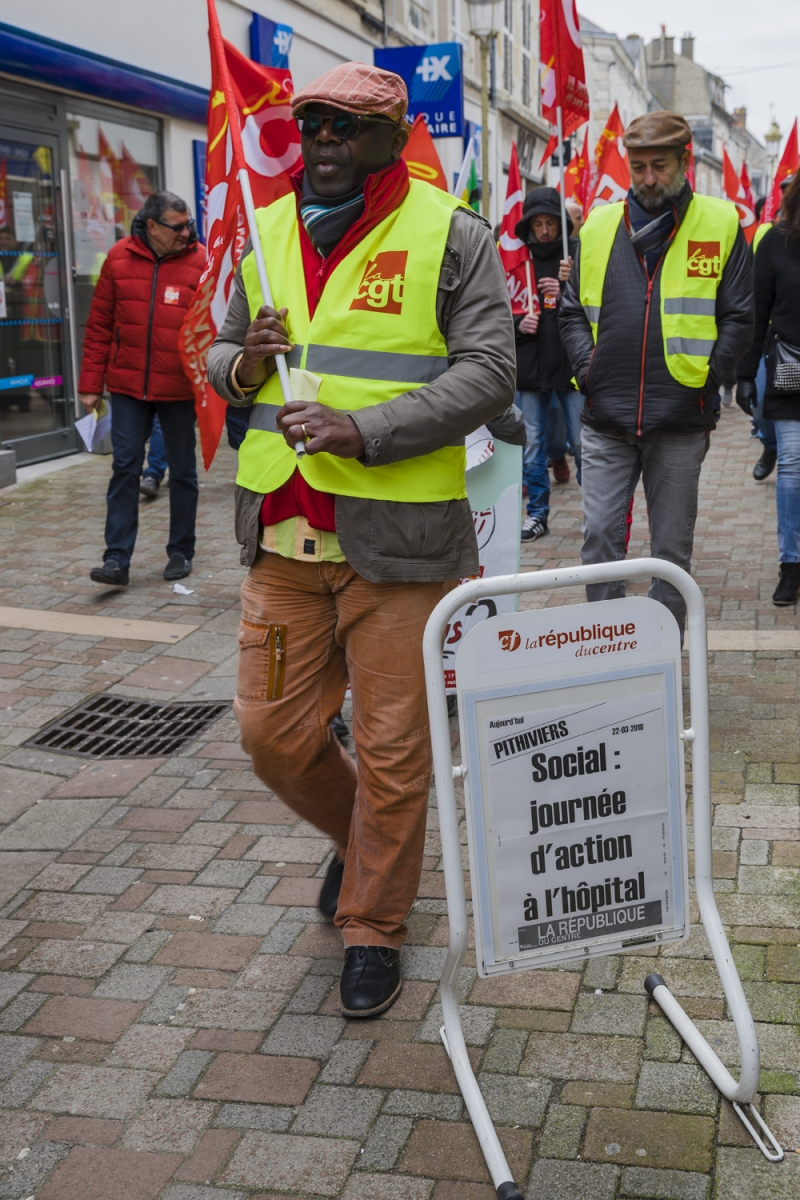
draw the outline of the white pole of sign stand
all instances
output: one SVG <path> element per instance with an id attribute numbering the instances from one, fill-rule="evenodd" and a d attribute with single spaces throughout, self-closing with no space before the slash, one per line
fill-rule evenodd
<path id="1" fill-rule="evenodd" d="M 689 631 L 690 725 L 681 736 L 692 747 L 693 817 L 696 892 L 699 909 L 737 1035 L 741 1061 L 741 1076 L 738 1084 L 657 973 L 648 976 L 644 985 L 722 1094 L 729 1100 L 767 1160 L 781 1162 L 785 1154 L 753 1105 L 760 1077 L 760 1061 L 757 1034 L 716 905 L 712 882 L 711 803 L 707 641 L 705 606 L 700 588 L 686 572 L 665 560 L 648 558 L 472 580 L 451 591 L 435 608 L 424 631 L 423 650 L 450 933 L 449 949 L 440 982 L 444 1024 L 441 1034 L 500 1200 L 522 1200 L 522 1194 L 514 1181 L 468 1058 L 458 1005 L 456 983 L 467 949 L 468 926 L 454 780 L 465 776 L 466 765 L 453 767 L 442 664 L 442 646 L 447 622 L 460 607 L 488 595 L 532 592 L 620 580 L 649 580 L 655 576 L 673 585 L 686 600 Z M 765 1135 L 771 1150 L 758 1131 Z"/>

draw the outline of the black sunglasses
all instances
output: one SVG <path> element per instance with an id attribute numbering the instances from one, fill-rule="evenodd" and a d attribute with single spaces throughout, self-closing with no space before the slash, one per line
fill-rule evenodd
<path id="1" fill-rule="evenodd" d="M 326 123 L 330 123 L 332 133 L 338 138 L 345 140 L 351 140 L 357 137 L 371 124 L 382 124 L 395 125 L 389 118 L 373 117 L 365 117 L 345 112 L 338 112 L 334 114 L 321 114 L 314 112 L 308 112 L 297 116 L 295 120 L 302 137 L 309 138 L 316 137 L 322 130 Z"/>
<path id="2" fill-rule="evenodd" d="M 186 221 L 176 224 L 171 224 L 160 219 L 156 219 L 156 223 L 170 230 L 175 234 L 180 234 L 187 231 L 191 233 L 195 224 L 194 219 L 191 218 Z"/>

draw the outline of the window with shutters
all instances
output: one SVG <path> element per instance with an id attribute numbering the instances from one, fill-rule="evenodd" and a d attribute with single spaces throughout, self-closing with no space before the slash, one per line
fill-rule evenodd
<path id="1" fill-rule="evenodd" d="M 502 34 L 503 70 L 503 87 L 509 93 L 513 92 L 513 0 L 504 0 L 503 9 L 503 30 Z"/>
<path id="2" fill-rule="evenodd" d="M 532 18 L 531 11 L 531 0 L 522 0 L 522 48 L 521 52 L 522 78 L 522 102 L 524 106 L 530 107 L 532 98 L 531 93 L 532 68 L 531 53 L 531 22 Z"/>
<path id="3" fill-rule="evenodd" d="M 417 0 L 409 0 L 408 9 L 408 23 L 410 28 L 420 32 L 424 32 L 426 21 L 426 8 L 424 3 L 418 3 Z"/>

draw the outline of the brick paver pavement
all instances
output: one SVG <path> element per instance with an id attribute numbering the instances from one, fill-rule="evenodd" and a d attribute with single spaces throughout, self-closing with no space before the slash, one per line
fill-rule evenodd
<path id="1" fill-rule="evenodd" d="M 259 785 L 238 747 L 235 720 L 226 715 L 185 752 L 169 759 L 103 764 L 25 749 L 20 743 L 54 716 L 98 690 L 154 699 L 231 699 L 234 690 L 238 589 L 242 574 L 231 532 L 233 455 L 225 448 L 202 488 L 198 564 L 183 598 L 160 578 L 166 537 L 166 498 L 144 509 L 132 585 L 125 593 L 101 592 L 87 578 L 100 553 L 107 460 L 90 461 L 0 495 L 0 605 L 200 625 L 177 645 L 9 629 L 0 637 L 0 1196 L 52 1200 L 301 1200 L 489 1200 L 494 1194 L 438 1034 L 437 981 L 448 940 L 434 797 L 420 894 L 410 917 L 403 996 L 384 1019 L 346 1023 L 335 1006 L 342 942 L 313 906 L 330 847 Z M 462 972 L 463 1021 L 476 1070 L 515 1174 L 530 1200 L 784 1200 L 800 1192 L 800 759 L 796 652 L 715 653 L 711 663 L 716 890 L 761 1040 L 763 1110 L 788 1152 L 782 1166 L 767 1165 L 642 988 L 644 975 L 658 968 L 733 1069 L 737 1058 L 720 988 L 701 929 L 674 951 L 615 957 L 493 981 L 477 980 L 473 957 Z M 749 476 L 757 451 L 736 408 L 725 412 L 704 470 L 695 562 L 713 628 L 797 628 L 797 614 L 770 605 L 776 574 L 774 480 L 757 487 Z M 523 551 L 527 569 L 575 561 L 579 546 L 579 491 L 574 483 L 554 489 L 550 536 Z M 645 553 L 647 531 L 642 493 L 636 501 L 631 554 Z M 552 594 L 533 603 L 561 604 L 570 596 Z"/>

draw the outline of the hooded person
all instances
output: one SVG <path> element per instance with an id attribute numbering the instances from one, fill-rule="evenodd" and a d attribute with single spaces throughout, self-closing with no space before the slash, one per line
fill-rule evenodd
<path id="1" fill-rule="evenodd" d="M 576 463 L 578 482 L 581 478 L 580 419 L 583 398 L 572 382 L 569 361 L 562 345 L 557 317 L 562 293 L 578 242 L 570 236 L 570 258 L 562 260 L 561 198 L 555 189 L 542 187 L 532 190 L 525 198 L 522 216 L 515 229 L 516 236 L 528 246 L 531 255 L 532 301 L 533 312 L 515 316 L 517 406 L 521 409 L 526 426 L 527 442 L 523 458 L 523 478 L 528 491 L 527 510 L 521 529 L 521 541 L 532 541 L 547 534 L 550 508 L 550 482 L 548 470 L 548 429 L 552 402 L 559 406 Z M 572 220 L 567 216 L 567 234 L 572 235 Z"/>
<path id="2" fill-rule="evenodd" d="M 208 378 L 217 392 L 233 404 L 254 403 L 247 434 L 239 449 L 235 527 L 248 573 L 243 585 L 236 703 L 242 742 L 260 779 L 297 814 L 330 838 L 334 848 L 319 897 L 319 909 L 341 929 L 345 951 L 339 1006 L 346 1017 L 373 1017 L 394 1003 L 402 987 L 399 953 L 421 875 L 431 758 L 422 655 L 422 634 L 431 611 L 458 579 L 478 572 L 477 540 L 465 485 L 465 436 L 511 407 L 514 389 L 514 336 L 504 272 L 488 224 L 458 199 L 410 177 L 402 153 L 408 137 L 406 84 L 394 73 L 356 62 L 335 67 L 294 96 L 292 110 L 300 129 L 303 165 L 292 177 L 292 192 L 256 214 L 275 306 L 263 305 L 252 251 L 246 245 L 225 321 L 209 354 Z M 352 689 L 355 762 L 330 730 L 343 703 L 348 678 Z M 293 368 L 297 399 L 285 404 L 274 364 L 281 353 Z"/>
<path id="3" fill-rule="evenodd" d="M 633 119 L 624 133 L 632 182 L 626 200 L 594 207 L 580 233 L 580 245 L 559 312 L 561 334 L 577 383 L 586 397 L 582 418 L 583 563 L 606 563 L 625 558 L 626 515 L 639 478 L 644 480 L 652 555 L 690 570 L 700 471 L 716 419 L 714 404 L 719 387 L 749 346 L 753 333 L 752 258 L 740 228 L 736 208 L 730 202 L 694 194 L 686 178 L 692 130 L 682 115 L 660 109 Z M 668 606 L 683 631 L 686 602 L 672 585 L 654 578 L 648 594 Z M 621 581 L 587 587 L 589 601 L 625 596 Z"/>

